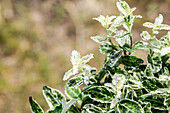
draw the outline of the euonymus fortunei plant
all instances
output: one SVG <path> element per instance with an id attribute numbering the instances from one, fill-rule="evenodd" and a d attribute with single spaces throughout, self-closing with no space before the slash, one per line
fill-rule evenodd
<path id="1" fill-rule="evenodd" d="M 117 3 L 118 10 L 120 11 L 120 16 L 100 16 L 94 19 L 100 22 L 107 32 L 107 36 L 95 36 L 91 37 L 91 39 L 101 44 L 99 48 L 100 52 L 107 55 L 102 68 L 97 73 L 96 69 L 86 64 L 89 60 L 93 58 L 93 54 L 89 54 L 85 56 L 81 57 L 79 52 L 74 50 L 71 56 L 71 62 L 73 66 L 69 71 L 65 73 L 63 80 L 69 80 L 65 85 L 65 94 L 67 95 L 68 99 L 59 91 L 50 87 L 46 86 L 43 87 L 43 93 L 46 100 L 49 106 L 49 110 L 45 113 L 167 113 L 170 111 L 170 31 L 166 35 L 162 37 L 158 40 L 155 35 L 159 33 L 159 30 L 170 30 L 170 27 L 169 25 L 162 24 L 163 20 L 163 16 L 161 14 L 156 18 L 154 23 L 147 22 L 142 25 L 152 29 L 152 34 L 144 30 L 141 34 L 141 38 L 145 41 L 139 41 L 132 44 L 132 32 L 131 34 L 133 23 L 136 18 L 143 18 L 139 15 L 132 15 L 136 8 L 130 8 L 128 4 L 124 1 L 118 0 Z M 148 51 L 147 60 L 147 65 L 143 64 L 143 60 L 132 55 L 136 50 L 141 50 Z M 31 107 L 33 113 L 44 113 L 42 109 L 34 99 L 30 96 L 29 100 Z M 113 40 L 117 41 L 117 46 L 111 41 Z M 78 88 L 83 84 L 85 85 L 83 89 Z M 124 27 L 121 31 L 120 26 Z"/>

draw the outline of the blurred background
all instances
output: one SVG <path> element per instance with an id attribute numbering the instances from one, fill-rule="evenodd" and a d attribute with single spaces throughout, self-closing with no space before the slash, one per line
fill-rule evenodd
<path id="1" fill-rule="evenodd" d="M 105 56 L 100 54 L 98 49 L 99 45 L 94 42 L 90 39 L 90 36 L 97 35 L 105 35 L 106 33 L 99 23 L 91 18 L 101 15 L 120 15 L 116 7 L 116 0 L 0 0 L 0 113 L 31 113 L 28 101 L 28 97 L 32 95 L 42 107 L 45 110 L 49 109 L 42 94 L 42 86 L 45 85 L 58 89 L 64 92 L 63 88 L 65 83 L 62 79 L 65 72 L 71 68 L 70 57 L 72 50 L 79 50 L 82 56 L 90 53 L 94 53 L 94 59 L 90 61 L 90 65 L 97 68 L 99 70 L 102 66 Z M 141 39 L 139 36 L 142 30 L 149 30 L 142 27 L 142 23 L 149 21 L 153 22 L 160 12 L 164 17 L 164 23 L 170 25 L 170 0 L 126 0 L 131 7 L 137 7 L 135 14 L 139 14 L 143 16 L 143 19 L 136 19 L 133 29 L 133 42 Z M 145 57 L 147 53 L 140 51 L 138 51 L 134 54 L 146 61 Z M 167 32 L 163 31 L 158 37 L 159 38 Z"/>

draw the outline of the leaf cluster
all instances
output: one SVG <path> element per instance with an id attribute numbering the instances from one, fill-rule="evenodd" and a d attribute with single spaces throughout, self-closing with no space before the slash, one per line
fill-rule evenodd
<path id="1" fill-rule="evenodd" d="M 70 70 L 65 73 L 63 80 L 68 80 L 65 86 L 65 94 L 67 95 L 68 99 L 59 91 L 55 89 L 45 86 L 43 88 L 43 93 L 46 100 L 50 108 L 46 113 L 166 113 L 170 108 L 170 39 L 170 31 L 166 35 L 162 37 L 158 40 L 155 35 L 159 33 L 158 30 L 170 30 L 170 27 L 169 25 L 162 24 L 163 20 L 163 16 L 161 14 L 156 18 L 154 23 L 147 22 L 142 25 L 149 28 L 152 28 L 152 32 L 151 36 L 146 30 L 141 33 L 141 38 L 145 41 L 139 41 L 132 44 L 132 33 L 131 33 L 134 21 L 137 18 L 141 18 L 141 15 L 132 15 L 136 8 L 130 8 L 128 4 L 124 1 L 118 0 L 117 3 L 118 10 L 120 11 L 120 16 L 100 16 L 94 19 L 100 22 L 102 26 L 106 29 L 107 36 L 94 36 L 90 38 L 98 43 L 101 43 L 99 49 L 102 54 L 107 54 L 102 68 L 97 72 L 96 68 L 90 66 L 86 63 L 90 61 L 93 57 L 93 54 L 89 54 L 85 56 L 81 57 L 80 52 L 73 50 L 71 57 L 71 62 L 73 66 Z M 29 100 L 31 107 L 33 113 L 42 113 L 44 112 L 37 102 L 30 96 Z M 147 64 L 143 64 L 144 61 L 142 59 L 132 55 L 136 50 L 142 50 L 150 52 L 147 56 Z M 86 86 L 80 89 L 80 87 L 83 83 Z M 112 40 L 116 40 L 117 44 L 113 44 Z M 124 27 L 124 29 L 119 29 L 120 25 Z"/>

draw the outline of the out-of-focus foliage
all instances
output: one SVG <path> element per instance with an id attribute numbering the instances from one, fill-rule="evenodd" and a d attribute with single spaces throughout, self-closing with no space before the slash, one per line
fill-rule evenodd
<path id="1" fill-rule="evenodd" d="M 103 56 L 99 54 L 97 45 L 88 38 L 92 35 L 98 34 L 101 35 L 105 34 L 99 25 L 91 19 L 100 14 L 104 15 L 108 14 L 113 15 L 113 14 L 118 15 L 117 9 L 113 12 L 116 0 L 0 0 L 0 74 L 0 112 L 5 113 L 31 113 L 27 99 L 28 95 L 34 95 L 35 97 L 39 97 L 39 101 L 43 109 L 47 109 L 46 104 L 41 93 L 41 87 L 45 84 L 58 89 L 63 92 L 63 83 L 62 79 L 64 72 L 68 70 L 71 64 L 70 64 L 68 59 L 72 50 L 78 48 L 81 53 L 85 54 L 89 52 L 93 52 L 96 59 L 91 62 L 92 65 L 98 69 L 102 67 L 102 63 Z M 147 20 L 136 20 L 133 32 L 134 37 L 133 41 L 140 40 L 139 35 L 143 26 L 137 26 L 146 21 L 151 21 L 161 12 L 165 17 L 164 21 L 165 25 L 170 19 L 169 12 L 170 14 L 170 0 L 127 0 L 131 6 L 137 7 L 136 13 L 141 15 L 147 17 Z M 141 58 L 147 54 L 136 54 Z"/>

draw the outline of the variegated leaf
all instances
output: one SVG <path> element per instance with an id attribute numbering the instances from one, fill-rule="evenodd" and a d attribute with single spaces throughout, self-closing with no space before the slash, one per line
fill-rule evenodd
<path id="1" fill-rule="evenodd" d="M 162 24 L 163 20 L 163 18 L 162 14 L 159 14 L 159 15 L 155 20 L 154 24 L 157 25 L 158 25 Z"/>
<path id="2" fill-rule="evenodd" d="M 143 31 L 141 34 L 142 39 L 145 40 L 150 40 L 152 38 L 150 34 L 146 31 Z"/>
<path id="3" fill-rule="evenodd" d="M 101 36 L 95 36 L 91 37 L 91 39 L 98 43 L 102 43 L 107 40 L 107 37 Z"/>
<path id="4" fill-rule="evenodd" d="M 65 85 L 65 94 L 71 99 L 80 99 L 80 101 L 82 97 L 81 90 L 77 87 L 69 87 L 67 83 Z"/>
<path id="5" fill-rule="evenodd" d="M 162 68 L 162 64 L 161 57 L 159 56 L 155 56 L 151 57 L 151 55 L 148 55 L 147 59 L 148 63 L 150 63 L 153 70 L 153 73 L 159 72 Z"/>
<path id="6" fill-rule="evenodd" d="M 83 106 L 82 111 L 81 113 L 105 113 L 101 108 L 96 106 L 92 104 L 85 104 L 87 105 Z"/>
<path id="7" fill-rule="evenodd" d="M 133 100 L 128 99 L 124 99 L 120 101 L 118 105 L 117 110 L 119 113 L 144 113 L 144 111 L 141 105 L 137 102 Z"/>
<path id="8" fill-rule="evenodd" d="M 29 98 L 29 102 L 31 107 L 32 113 L 44 113 L 44 112 L 37 102 L 30 96 Z"/>
<path id="9" fill-rule="evenodd" d="M 114 98 L 114 96 L 115 94 L 106 87 L 104 86 L 93 86 L 87 89 L 83 92 L 84 94 L 84 96 L 88 96 L 89 97 L 93 100 L 101 103 L 111 103 Z"/>
<path id="10" fill-rule="evenodd" d="M 63 99 L 65 99 L 65 96 L 58 90 L 51 88 L 47 86 L 43 86 L 43 94 L 50 108 L 55 108 L 56 106 L 60 106 Z"/>

